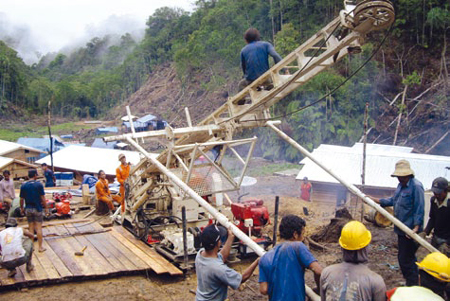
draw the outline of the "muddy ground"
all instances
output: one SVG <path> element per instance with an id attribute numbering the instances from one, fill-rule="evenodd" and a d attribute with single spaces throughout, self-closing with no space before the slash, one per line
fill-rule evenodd
<path id="1" fill-rule="evenodd" d="M 196 272 L 192 271 L 181 277 L 173 277 L 155 274 L 150 272 L 144 275 L 126 276 L 107 279 L 84 281 L 45 286 L 12 291 L 1 292 L 0 300 L 59 300 L 63 299 L 78 300 L 168 300 L 193 300 L 195 296 L 190 290 L 195 291 L 196 285 Z M 319 232 L 330 223 L 330 219 L 334 217 L 335 207 L 331 197 L 324 195 L 313 195 L 313 202 L 305 202 L 298 198 L 298 183 L 294 178 L 274 176 L 258 177 L 258 182 L 255 186 L 241 188 L 240 192 L 229 194 L 235 200 L 239 194 L 248 193 L 250 194 L 242 198 L 254 197 L 264 199 L 269 211 L 273 214 L 275 196 L 280 195 L 280 217 L 290 213 L 301 215 L 307 221 L 307 235 L 312 235 Z M 396 237 L 391 226 L 385 229 L 379 228 L 365 222 L 372 233 L 372 242 L 369 248 L 370 261 L 368 266 L 383 277 L 389 290 L 399 285 L 404 281 L 398 268 Z M 229 290 L 229 300 L 267 300 L 259 294 L 258 277 L 258 269 L 255 273 L 242 289 L 237 291 Z M 319 251 L 311 248 L 312 252 L 323 267 L 339 262 L 341 258 L 341 251 L 336 237 L 333 242 L 318 242 L 327 247 L 327 251 Z M 253 259 L 247 259 L 231 267 L 241 272 L 250 264 Z M 312 272 L 306 271 L 306 282 L 311 287 L 315 287 Z M 421 258 L 427 253 L 421 248 L 418 255 Z M 349 204 L 351 213 L 356 214 L 356 210 Z M 270 236 L 272 227 L 268 226 L 267 231 Z M 308 215 L 304 214 L 304 206 L 308 211 Z"/>

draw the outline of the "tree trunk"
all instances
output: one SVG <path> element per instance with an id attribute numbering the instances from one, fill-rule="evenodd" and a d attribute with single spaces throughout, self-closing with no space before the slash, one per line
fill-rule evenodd
<path id="1" fill-rule="evenodd" d="M 401 118 L 403 111 L 403 110 L 405 103 L 406 93 L 408 88 L 408 84 L 407 86 L 406 84 L 403 92 L 402 101 L 398 118 L 397 126 L 396 127 L 394 138 L 393 145 L 396 145 L 398 134 L 399 129 L 401 122 Z"/>
<path id="2" fill-rule="evenodd" d="M 272 40 L 275 45 L 275 27 L 274 23 L 273 6 L 273 0 L 270 0 L 270 7 L 271 17 L 272 33 Z"/>
<path id="3" fill-rule="evenodd" d="M 447 27 L 444 31 L 443 46 L 441 57 L 443 69 L 444 87 L 445 94 L 447 90 L 448 80 L 448 75 L 449 77 L 448 70 L 446 60 L 446 55 L 447 41 L 446 37 Z"/>

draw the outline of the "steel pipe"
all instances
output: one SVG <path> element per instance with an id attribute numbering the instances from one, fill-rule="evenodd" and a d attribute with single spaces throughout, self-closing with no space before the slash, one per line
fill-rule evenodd
<path id="1" fill-rule="evenodd" d="M 220 224 L 227 228 L 230 228 L 234 235 L 254 251 L 259 257 L 266 253 L 264 249 L 256 243 L 232 223 L 228 219 L 228 218 L 213 207 L 185 183 L 155 158 L 151 157 L 149 153 L 130 137 L 126 137 L 128 142 L 146 157 L 164 174 L 175 184 L 184 191 L 211 214 Z M 309 298 L 314 301 L 320 301 L 320 297 L 309 287 L 305 284 L 305 291 Z"/>
<path id="2" fill-rule="evenodd" d="M 278 135 L 303 154 L 332 176 L 339 182 L 350 190 L 354 194 L 361 198 L 366 204 L 373 208 L 380 213 L 409 236 L 430 252 L 439 252 L 439 251 L 404 224 L 399 220 L 393 216 L 386 210 L 363 193 L 355 186 L 352 184 L 348 183 L 331 170 L 326 167 L 319 161 L 307 150 L 300 145 L 294 140 L 287 135 L 275 126 L 275 124 L 279 124 L 279 121 L 269 121 L 265 124 L 275 131 Z"/>

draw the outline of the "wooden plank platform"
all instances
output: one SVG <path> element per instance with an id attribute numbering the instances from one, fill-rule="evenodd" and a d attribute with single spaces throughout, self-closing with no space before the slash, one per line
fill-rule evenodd
<path id="1" fill-rule="evenodd" d="M 50 234 L 54 236 L 44 237 L 44 246 L 47 250 L 42 253 L 34 251 L 33 256 L 33 263 L 35 268 L 31 273 L 26 272 L 25 265 L 17 269 L 17 275 L 13 278 L 7 278 L 7 269 L 0 269 L 0 289 L 4 289 L 16 287 L 24 287 L 98 278 L 104 278 L 122 275 L 129 275 L 151 270 L 157 274 L 182 275 L 182 271 L 173 265 L 151 248 L 120 226 L 115 226 L 109 231 L 97 223 L 73 221 L 53 224 L 43 227 L 43 235 Z M 74 253 L 81 250 L 84 246 L 87 246 L 83 256 L 75 256 Z M 35 250 L 38 242 L 34 242 Z"/>

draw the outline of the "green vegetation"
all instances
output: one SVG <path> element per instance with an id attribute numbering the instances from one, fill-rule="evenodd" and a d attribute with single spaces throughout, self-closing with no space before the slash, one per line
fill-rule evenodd
<path id="1" fill-rule="evenodd" d="M 245 44 L 241 35 L 248 27 L 257 27 L 260 31 L 263 39 L 273 43 L 280 54 L 286 55 L 336 16 L 342 7 L 342 1 L 318 0 L 314 1 L 278 0 L 269 1 L 253 0 L 197 0 L 193 14 L 177 8 L 161 8 L 148 18 L 145 38 L 141 41 L 136 41 L 128 34 L 121 37 L 106 36 L 94 38 L 83 47 L 69 54 L 46 54 L 37 65 L 26 66 L 13 50 L 0 41 L 0 116 L 12 106 L 24 108 L 31 114 L 42 114 L 46 112 L 48 100 L 52 100 L 52 113 L 57 116 L 73 118 L 102 117 L 113 107 L 123 102 L 143 85 L 152 71 L 158 65 L 174 61 L 179 76 L 184 84 L 195 79 L 197 74 L 208 74 L 213 80 L 197 84 L 204 90 L 218 89 L 225 83 L 238 81 L 241 76 L 239 65 L 239 51 Z M 369 124 L 373 125 L 377 117 L 383 113 L 386 105 L 379 91 L 392 98 L 405 89 L 410 97 L 414 97 L 439 78 L 448 79 L 448 64 L 446 60 L 447 42 L 446 35 L 450 26 L 450 15 L 447 0 L 400 0 L 394 2 L 396 18 L 392 33 L 377 56 L 352 79 L 324 101 L 308 109 L 282 118 L 291 136 L 310 149 L 324 143 L 352 144 L 361 137 L 365 105 L 367 101 L 371 109 Z M 275 116 L 298 110 L 325 95 L 338 85 L 363 63 L 386 33 L 385 31 L 371 34 L 362 54 L 354 55 L 338 64 L 331 70 L 322 73 L 273 108 Z M 280 158 L 294 161 L 299 159 L 298 152 L 268 131 L 261 129 L 257 133 L 260 138 L 260 150 L 264 156 L 275 159 Z M 15 133 L 2 130 L 0 137 L 14 137 Z"/>
<path id="2" fill-rule="evenodd" d="M 288 163 L 273 162 L 273 163 L 265 165 L 261 165 L 255 166 L 249 169 L 247 173 L 248 176 L 257 177 L 264 176 L 268 176 L 272 175 L 276 172 L 282 171 L 290 169 L 300 169 L 300 165 L 296 164 Z"/>
<path id="3" fill-rule="evenodd" d="M 38 138 L 48 134 L 48 126 L 33 126 L 35 127 L 15 125 L 13 129 L 4 128 L 0 128 L 0 139 L 15 142 L 18 138 L 23 137 Z M 72 122 L 65 123 L 61 123 L 52 125 L 51 129 L 53 135 L 60 135 L 67 134 L 84 129 L 88 129 L 95 128 L 96 125 L 83 124 L 79 124 Z"/>

